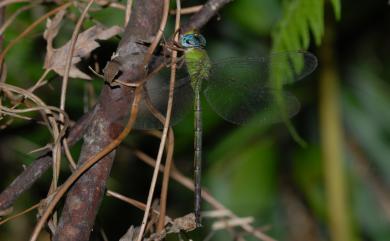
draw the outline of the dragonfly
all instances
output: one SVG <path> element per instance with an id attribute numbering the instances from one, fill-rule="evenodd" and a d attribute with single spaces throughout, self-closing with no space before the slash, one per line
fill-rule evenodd
<path id="1" fill-rule="evenodd" d="M 295 115 L 299 111 L 300 105 L 296 97 L 288 92 L 283 90 L 283 86 L 304 78 L 315 70 L 318 64 L 317 58 L 312 53 L 301 51 L 291 51 L 275 53 L 265 57 L 248 57 L 228 58 L 215 62 L 211 61 L 205 49 L 207 40 L 195 30 L 181 35 L 178 44 L 183 51 L 184 63 L 178 67 L 178 77 L 175 85 L 173 101 L 173 111 L 171 121 L 171 125 L 177 124 L 185 112 L 191 109 L 190 105 L 193 104 L 194 120 L 194 185 L 195 189 L 194 206 L 195 220 L 197 227 L 201 226 L 201 176 L 202 154 L 202 116 L 201 93 L 205 96 L 207 101 L 214 111 L 227 121 L 239 125 L 244 124 L 261 113 L 261 117 L 258 121 L 262 124 L 270 124 L 280 122 Z M 161 113 L 165 113 L 168 97 L 169 83 L 166 78 L 146 82 L 136 122 L 134 126 L 137 129 L 154 129 L 163 127 L 161 119 L 158 119 L 150 108 L 151 106 Z"/>

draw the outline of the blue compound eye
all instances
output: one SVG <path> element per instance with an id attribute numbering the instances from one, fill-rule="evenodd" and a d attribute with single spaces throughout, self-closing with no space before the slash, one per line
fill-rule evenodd
<path id="1" fill-rule="evenodd" d="M 181 37 L 180 42 L 181 46 L 185 48 L 204 48 L 206 44 L 206 40 L 205 39 L 202 35 L 198 34 L 186 34 Z"/>

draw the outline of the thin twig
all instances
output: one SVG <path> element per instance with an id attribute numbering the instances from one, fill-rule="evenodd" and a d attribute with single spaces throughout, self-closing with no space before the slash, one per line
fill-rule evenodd
<path id="1" fill-rule="evenodd" d="M 96 4 L 101 5 L 104 7 L 110 7 L 122 10 L 126 10 L 126 6 L 124 6 L 124 5 L 117 2 L 110 2 L 107 0 L 108 1 L 96 0 Z"/>
<path id="2" fill-rule="evenodd" d="M 146 208 L 146 204 L 143 203 L 134 199 L 130 198 L 113 191 L 109 190 L 107 192 L 107 196 L 110 196 L 116 198 L 129 204 L 139 209 L 144 211 Z M 159 214 L 158 210 L 153 209 L 153 213 L 154 212 L 159 215 Z"/>
<path id="3" fill-rule="evenodd" d="M 168 105 L 165 120 L 163 132 L 157 157 L 156 161 L 156 165 L 154 170 L 150 188 L 149 187 L 149 192 L 147 200 L 147 205 L 144 214 L 137 240 L 137 241 L 141 241 L 144 233 L 152 202 L 154 192 L 162 157 L 169 126 L 172 107 L 173 92 L 175 77 L 174 73 L 172 78 L 172 71 L 171 73 L 170 87 L 169 94 Z M 162 34 L 162 29 L 165 28 L 168 16 L 169 8 L 169 0 L 165 0 L 164 3 L 162 20 L 156 37 L 145 55 L 144 64 L 145 66 L 151 57 L 153 52 L 161 38 Z"/>
<path id="4" fill-rule="evenodd" d="M 40 205 L 40 203 L 38 203 L 34 205 L 16 214 L 5 219 L 1 221 L 0 222 L 0 226 L 7 222 L 12 220 L 31 211 L 39 207 Z"/>
<path id="5" fill-rule="evenodd" d="M 0 62 L 2 62 L 2 61 L 9 50 L 24 37 L 29 33 L 42 22 L 48 18 L 49 17 L 64 9 L 68 8 L 73 3 L 69 2 L 67 3 L 62 5 L 52 10 L 41 17 L 24 30 L 22 33 L 15 38 L 11 40 L 9 44 L 4 49 L 1 53 L 0 56 Z M 1 2 L 0 5 L 1 7 Z"/>
<path id="6" fill-rule="evenodd" d="M 171 167 L 172 166 L 174 145 L 174 140 L 173 131 L 170 127 L 168 138 L 168 145 L 166 159 L 162 184 L 162 187 L 160 199 L 160 214 L 158 223 L 157 228 L 158 233 L 162 231 L 164 227 L 165 223 L 168 187 Z M 173 50 L 172 52 L 171 67 L 171 72 L 170 89 L 168 103 L 168 109 L 172 108 L 173 98 L 173 92 L 174 84 L 176 77 L 176 69 L 177 51 Z M 176 0 L 177 11 L 178 13 L 175 19 L 175 32 L 179 31 L 180 26 L 181 8 L 181 4 L 180 0 Z M 174 41 L 179 41 L 179 36 L 175 34 Z M 167 116 L 171 114 L 167 112 Z"/>
<path id="7" fill-rule="evenodd" d="M 132 6 L 133 2 L 133 0 L 127 0 L 126 8 L 125 17 L 125 25 L 126 27 L 130 19 Z"/>
<path id="8" fill-rule="evenodd" d="M 66 138 L 64 138 L 63 142 L 63 146 L 65 155 L 67 158 L 71 168 L 71 170 L 75 170 L 77 167 L 77 165 L 74 159 L 73 158 L 69 148 L 68 142 Z"/>
<path id="9" fill-rule="evenodd" d="M 46 171 L 52 164 L 52 158 L 50 157 L 51 153 L 48 152 L 35 159 L 33 163 L 25 168 L 23 172 L 21 172 L 7 188 L 0 193 L 0 211 L 11 207 L 21 194 L 25 192 L 37 180 L 43 175 Z M 70 129 L 67 138 L 69 145 L 74 145 L 81 137 L 84 133 L 92 118 L 92 112 L 89 112 L 80 118 Z"/>
<path id="10" fill-rule="evenodd" d="M 34 92 L 34 91 L 42 86 L 43 86 L 44 81 L 47 75 L 50 73 L 51 69 L 46 69 L 42 75 L 39 79 L 33 86 L 28 89 L 30 92 Z"/>
<path id="11" fill-rule="evenodd" d="M 42 116 L 45 118 L 47 117 L 48 121 L 51 128 L 49 129 L 52 133 L 54 141 L 52 156 L 53 160 L 56 160 L 60 154 L 61 147 L 59 145 L 61 137 L 65 134 L 69 121 L 66 113 L 65 113 L 57 107 L 47 106 L 41 99 L 30 92 L 24 89 L 14 86 L 3 83 L 0 83 L 0 87 L 6 89 L 16 92 L 23 95 L 26 98 L 30 99 L 38 105 L 37 107 L 28 108 L 27 111 L 41 110 L 46 114 Z M 63 127 L 60 132 L 59 124 L 57 127 L 57 121 L 54 114 L 52 111 L 52 109 L 60 113 L 58 114 L 63 116 Z M 22 112 L 27 110 L 17 110 L 15 108 L 14 112 Z M 54 177 L 51 187 L 53 186 L 53 182 L 57 180 Z M 54 191 L 54 188 L 51 188 L 49 192 Z"/>
<path id="12" fill-rule="evenodd" d="M 2 24 L 0 30 L 0 35 L 4 33 L 4 32 L 8 27 L 14 20 L 17 16 L 23 12 L 28 10 L 32 8 L 37 5 L 36 3 L 32 3 L 32 4 L 21 7 L 15 11 L 12 15 L 7 18 L 7 21 Z"/>
<path id="13" fill-rule="evenodd" d="M 66 114 L 66 113 L 59 109 L 59 108 L 51 106 L 47 106 L 41 99 L 32 93 L 24 89 L 15 86 L 0 82 L 0 89 L 4 90 L 6 89 L 17 93 L 20 94 L 34 102 L 37 106 L 38 107 L 29 108 L 33 111 L 38 110 L 42 110 L 45 114 L 45 116 L 49 116 L 48 117 L 53 135 L 54 142 L 59 142 L 59 138 L 63 136 L 67 126 L 69 125 L 69 119 Z M 60 114 L 64 115 L 65 119 L 63 122 L 63 124 L 65 128 L 60 132 L 55 118 L 55 114 L 51 111 L 53 110 L 60 113 Z M 19 112 L 21 113 L 26 110 L 16 110 L 15 108 L 14 112 L 18 113 Z M 5 108 L 4 105 L 3 108 Z"/>
<path id="14" fill-rule="evenodd" d="M 219 230 L 233 227 L 237 226 L 241 226 L 245 224 L 247 225 L 253 223 L 254 219 L 253 217 L 246 217 L 244 218 L 239 218 L 224 220 L 213 223 L 212 228 L 214 230 Z"/>
<path id="15" fill-rule="evenodd" d="M 164 227 L 165 223 L 165 219 L 167 206 L 168 186 L 169 186 L 170 174 L 171 168 L 173 164 L 174 142 L 174 133 L 172 128 L 169 128 L 168 135 L 168 140 L 166 149 L 166 160 L 164 168 L 163 175 L 162 185 L 160 197 L 160 214 L 158 223 L 157 227 L 157 231 L 158 233 L 162 231 Z"/>
<path id="16" fill-rule="evenodd" d="M 70 43 L 70 48 L 65 61 L 66 64 L 63 78 L 61 87 L 60 104 L 60 109 L 65 111 L 66 96 L 69 77 L 69 74 L 73 56 L 74 51 L 80 29 L 89 9 L 95 0 L 89 0 L 88 4 L 87 4 L 78 20 L 74 30 L 72 36 Z M 56 189 L 57 185 L 57 179 L 59 178 L 60 170 L 60 159 L 61 155 L 58 155 L 58 159 L 54 160 L 53 171 L 53 177 L 55 177 L 55 179 L 53 179 L 54 183 L 53 184 Z M 59 146 L 54 150 L 58 153 L 60 153 L 60 148 Z M 60 116 L 60 120 L 62 120 L 64 116 Z"/>
<path id="17" fill-rule="evenodd" d="M 173 161 L 174 141 L 174 136 L 173 129 L 169 127 L 168 137 L 167 135 L 168 141 L 166 145 L 166 164 L 164 168 L 163 177 L 160 199 L 160 214 L 159 219 L 157 227 L 157 233 L 159 233 L 163 230 L 165 223 L 166 204 L 167 200 L 167 195 L 169 179 L 171 166 Z M 151 100 L 149 95 L 145 91 L 144 100 L 146 105 L 148 109 L 153 115 L 156 118 L 164 125 L 166 119 L 154 106 Z M 161 140 L 163 133 L 158 130 L 149 130 L 151 131 L 146 131 L 146 133 Z"/>
<path id="18" fill-rule="evenodd" d="M 70 47 L 66 60 L 65 70 L 63 79 L 62 83 L 61 92 L 60 107 L 63 111 L 65 109 L 66 93 L 68 82 L 70 69 L 74 51 L 77 40 L 78 35 L 85 17 L 89 9 L 95 0 L 89 0 L 88 4 L 87 5 L 84 9 L 74 29 L 70 43 Z"/>
<path id="19" fill-rule="evenodd" d="M 190 14 L 192 14 L 197 12 L 204 6 L 202 5 L 197 5 L 195 6 L 184 8 L 181 9 L 180 12 L 181 15 Z M 178 11 L 175 9 L 171 10 L 170 9 L 170 14 L 177 14 Z"/>
<path id="20" fill-rule="evenodd" d="M 10 113 L 8 114 L 17 113 L 24 113 L 38 111 L 46 110 L 53 111 L 60 113 L 65 115 L 66 119 L 66 122 L 68 122 L 68 117 L 66 117 L 66 113 L 59 109 L 59 108 L 52 106 L 48 106 L 44 105 L 46 106 L 39 106 L 31 107 L 24 109 L 17 109 L 9 108 L 4 106 L 0 106 L 0 110 L 4 113 Z M 55 113 L 51 112 L 51 115 L 55 115 L 53 114 Z M 27 117 L 27 118 L 32 119 L 32 118 Z M 59 119 L 58 117 L 57 119 Z"/>

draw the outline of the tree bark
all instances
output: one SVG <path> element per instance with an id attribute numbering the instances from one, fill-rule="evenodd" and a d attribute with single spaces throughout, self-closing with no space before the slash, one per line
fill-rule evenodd
<path id="1" fill-rule="evenodd" d="M 64 208 L 55 234 L 53 240 L 58 241 L 85 241 L 89 240 L 90 233 L 93 227 L 96 215 L 106 188 L 106 181 L 109 175 L 115 154 L 115 150 L 101 160 L 80 177 L 80 179 L 76 182 L 67 195 Z M 141 66 L 143 62 L 143 55 L 147 49 L 144 45 L 139 44 L 139 42 L 153 39 L 158 30 L 162 14 L 162 0 L 140 0 L 134 2 L 131 17 L 117 51 L 120 58 L 115 60 L 121 65 L 122 74 L 121 80 L 129 82 L 142 78 L 145 75 L 144 70 Z M 80 165 L 107 146 L 111 141 L 115 139 L 124 127 L 120 120 L 122 120 L 128 115 L 133 97 L 133 88 L 121 87 L 113 88 L 107 85 L 103 89 L 97 104 L 94 109 L 92 121 L 84 137 L 84 142 L 80 156 L 78 165 Z"/>

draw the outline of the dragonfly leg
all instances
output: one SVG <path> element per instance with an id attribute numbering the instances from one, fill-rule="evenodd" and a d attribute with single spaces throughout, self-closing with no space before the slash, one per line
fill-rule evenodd
<path id="1" fill-rule="evenodd" d="M 100 78 L 104 79 L 104 76 L 98 73 L 90 66 L 88 66 L 89 70 L 96 76 Z"/>
<path id="2" fill-rule="evenodd" d="M 177 58 L 176 64 L 177 68 L 181 68 L 183 65 L 185 61 L 184 56 L 181 56 Z M 172 66 L 172 63 L 169 61 L 168 60 L 165 64 L 165 66 L 169 68 L 170 67 Z"/>
<path id="3" fill-rule="evenodd" d="M 181 43 L 179 43 L 173 39 L 169 41 L 166 41 L 164 46 L 167 47 L 163 49 L 170 50 L 174 50 L 178 51 L 183 52 L 185 51 L 185 47 L 184 49 L 180 44 Z M 178 33 L 180 37 L 180 29 L 179 29 L 175 31 L 174 35 L 175 37 Z"/>
<path id="4" fill-rule="evenodd" d="M 169 51 L 170 53 L 173 49 L 174 50 L 181 52 L 184 52 L 185 50 L 185 49 L 179 46 L 177 42 L 173 41 L 171 43 L 167 43 L 163 46 L 165 47 L 164 50 L 165 51 Z M 168 53 L 167 55 L 169 55 Z"/>
<path id="5" fill-rule="evenodd" d="M 112 87 L 114 87 L 122 85 L 129 87 L 137 87 L 140 85 L 137 83 L 128 83 L 121 81 L 117 79 L 113 79 L 112 81 L 105 81 Z M 98 73 L 90 66 L 88 66 L 88 67 L 92 73 L 96 76 L 100 78 L 104 79 L 106 78 L 102 75 Z"/>

